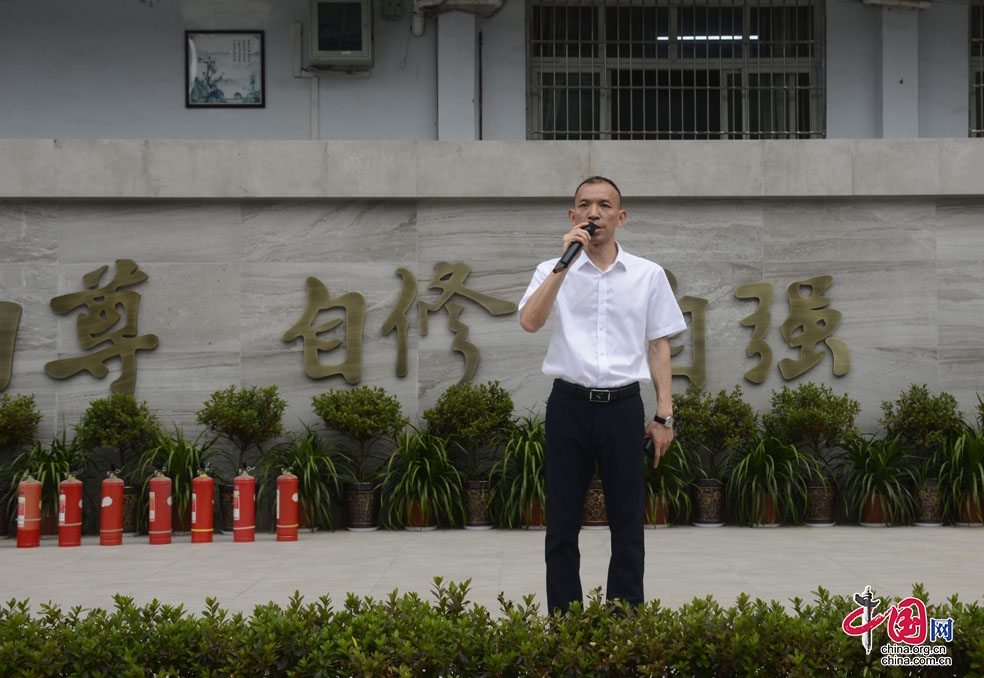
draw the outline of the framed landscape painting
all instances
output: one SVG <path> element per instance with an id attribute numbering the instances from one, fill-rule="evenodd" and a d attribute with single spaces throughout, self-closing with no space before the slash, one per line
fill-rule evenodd
<path id="1" fill-rule="evenodd" d="M 190 31 L 185 31 L 186 71 L 186 108 L 220 107 L 247 108 L 263 108 L 265 104 L 264 31 Z"/>

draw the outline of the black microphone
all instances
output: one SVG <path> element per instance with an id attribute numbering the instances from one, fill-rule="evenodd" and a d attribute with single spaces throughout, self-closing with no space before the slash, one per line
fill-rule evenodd
<path id="1" fill-rule="evenodd" d="M 584 245 L 579 241 L 574 241 L 563 254 L 553 270 L 554 274 L 568 268 L 581 250 Z M 598 227 L 595 223 L 591 222 L 581 228 L 587 231 L 590 236 L 594 235 Z"/>
<path id="2" fill-rule="evenodd" d="M 654 459 L 654 447 L 652 438 L 646 434 L 643 449 L 643 453 L 646 458 L 652 460 Z"/>

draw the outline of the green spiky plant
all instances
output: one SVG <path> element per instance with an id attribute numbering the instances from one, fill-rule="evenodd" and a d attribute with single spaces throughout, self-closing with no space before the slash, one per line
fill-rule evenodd
<path id="1" fill-rule="evenodd" d="M 29 476 L 42 483 L 42 515 L 57 515 L 58 510 L 59 483 L 70 474 L 77 477 L 83 475 L 87 466 L 87 458 L 84 448 L 75 440 L 69 441 L 65 432 L 45 444 L 38 440 L 33 446 L 16 457 L 11 464 L 13 484 L 15 488 L 19 482 Z"/>
<path id="2" fill-rule="evenodd" d="M 674 440 L 667 451 L 654 468 L 651 457 L 644 457 L 644 477 L 647 499 L 647 507 L 651 516 L 656 516 L 659 508 L 663 507 L 668 513 L 668 517 L 671 522 L 689 522 L 692 506 L 689 489 L 697 475 L 697 455 Z"/>
<path id="3" fill-rule="evenodd" d="M 383 483 L 383 502 L 385 509 L 385 524 L 390 527 L 405 526 L 415 508 L 426 525 L 444 523 L 452 527 L 462 525 L 465 518 L 465 508 L 461 477 L 450 456 L 446 440 L 430 432 L 411 429 L 398 434 L 396 448 L 390 458 Z"/>
<path id="4" fill-rule="evenodd" d="M 258 474 L 261 480 L 261 486 L 258 496 L 258 501 L 266 494 L 274 491 L 278 477 L 285 469 L 298 476 L 299 507 L 303 512 L 312 531 L 319 527 L 334 531 L 334 504 L 340 499 L 342 490 L 342 471 L 351 461 L 339 443 L 327 440 L 309 426 L 305 425 L 303 434 L 291 434 L 289 442 L 275 446 L 265 454 Z"/>
<path id="5" fill-rule="evenodd" d="M 159 471 L 172 480 L 172 499 L 175 513 L 178 517 L 177 530 L 189 530 L 191 525 L 181 523 L 190 510 L 191 500 L 192 480 L 203 470 L 210 466 L 215 453 L 212 443 L 206 440 L 204 432 L 194 439 L 187 438 L 181 431 L 176 424 L 171 432 L 161 432 L 155 445 L 146 450 L 140 460 L 140 473 L 145 479 L 143 485 L 143 494 L 147 493 L 154 472 Z"/>
<path id="6" fill-rule="evenodd" d="M 943 494 L 943 519 L 954 522 L 977 523 L 982 521 L 981 507 L 984 503 L 984 431 L 967 425 L 962 433 L 944 444 L 942 451 L 943 460 L 940 466 L 939 479 Z"/>
<path id="7" fill-rule="evenodd" d="M 784 522 L 796 523 L 800 522 L 807 495 L 807 482 L 811 476 L 819 474 L 819 464 L 814 456 L 802 452 L 793 444 L 771 436 L 764 436 L 752 447 L 736 456 L 727 479 L 726 488 L 727 503 L 739 524 L 761 525 L 767 522 L 767 503 L 771 501 Z"/>
<path id="8" fill-rule="evenodd" d="M 911 450 L 900 435 L 885 437 L 857 435 L 847 439 L 842 449 L 834 458 L 848 518 L 865 523 L 865 509 L 875 502 L 880 506 L 886 522 L 890 524 L 908 524 L 913 520 L 917 509 L 916 489 L 918 477 L 917 465 L 913 460 Z"/>
<path id="9" fill-rule="evenodd" d="M 546 507 L 545 442 L 545 425 L 540 417 L 532 413 L 516 419 L 505 445 L 502 458 L 495 463 L 490 474 L 494 501 L 498 508 L 498 522 L 501 527 L 514 528 L 528 520 L 533 506 Z"/>

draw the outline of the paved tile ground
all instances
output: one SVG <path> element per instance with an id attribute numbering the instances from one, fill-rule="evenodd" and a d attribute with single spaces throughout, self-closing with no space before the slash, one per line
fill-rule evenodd
<path id="1" fill-rule="evenodd" d="M 0 601 L 29 598 L 34 606 L 53 600 L 62 606 L 111 607 L 114 592 L 132 596 L 139 605 L 155 599 L 197 612 L 203 609 L 206 597 L 215 597 L 226 610 L 249 612 L 255 605 L 272 601 L 283 605 L 296 590 L 310 600 L 326 594 L 339 605 L 347 593 L 382 598 L 395 589 L 429 598 L 435 575 L 453 581 L 472 580 L 469 599 L 497 613 L 499 592 L 515 602 L 530 594 L 544 605 L 543 531 L 490 531 L 441 530 L 430 532 L 389 531 L 301 533 L 297 542 L 277 542 L 273 534 L 260 534 L 254 543 L 234 543 L 228 535 L 216 535 L 211 544 L 190 544 L 190 537 L 176 535 L 170 545 L 149 545 L 147 537 L 125 538 L 123 546 L 100 547 L 97 537 L 85 537 L 81 547 L 59 549 L 56 538 L 44 538 L 39 549 L 17 549 L 15 539 L 0 539 Z M 675 527 L 647 531 L 646 595 L 674 608 L 695 598 L 710 595 L 727 606 L 741 593 L 786 604 L 795 595 L 809 601 L 818 584 L 834 593 L 849 596 L 869 585 L 881 596 L 905 597 L 917 581 L 923 583 L 935 603 L 957 593 L 963 601 L 984 600 L 984 529 L 948 527 L 931 528 L 791 527 L 771 529 Z M 581 532 L 582 581 L 585 592 L 605 585 L 610 533 L 603 529 Z"/>

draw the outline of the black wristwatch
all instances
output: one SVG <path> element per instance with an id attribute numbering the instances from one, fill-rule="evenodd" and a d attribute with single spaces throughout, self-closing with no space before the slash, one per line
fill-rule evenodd
<path id="1" fill-rule="evenodd" d="M 671 415 L 665 418 L 662 418 L 658 416 L 654 416 L 653 419 L 656 422 L 668 428 L 673 429 L 673 416 Z"/>

